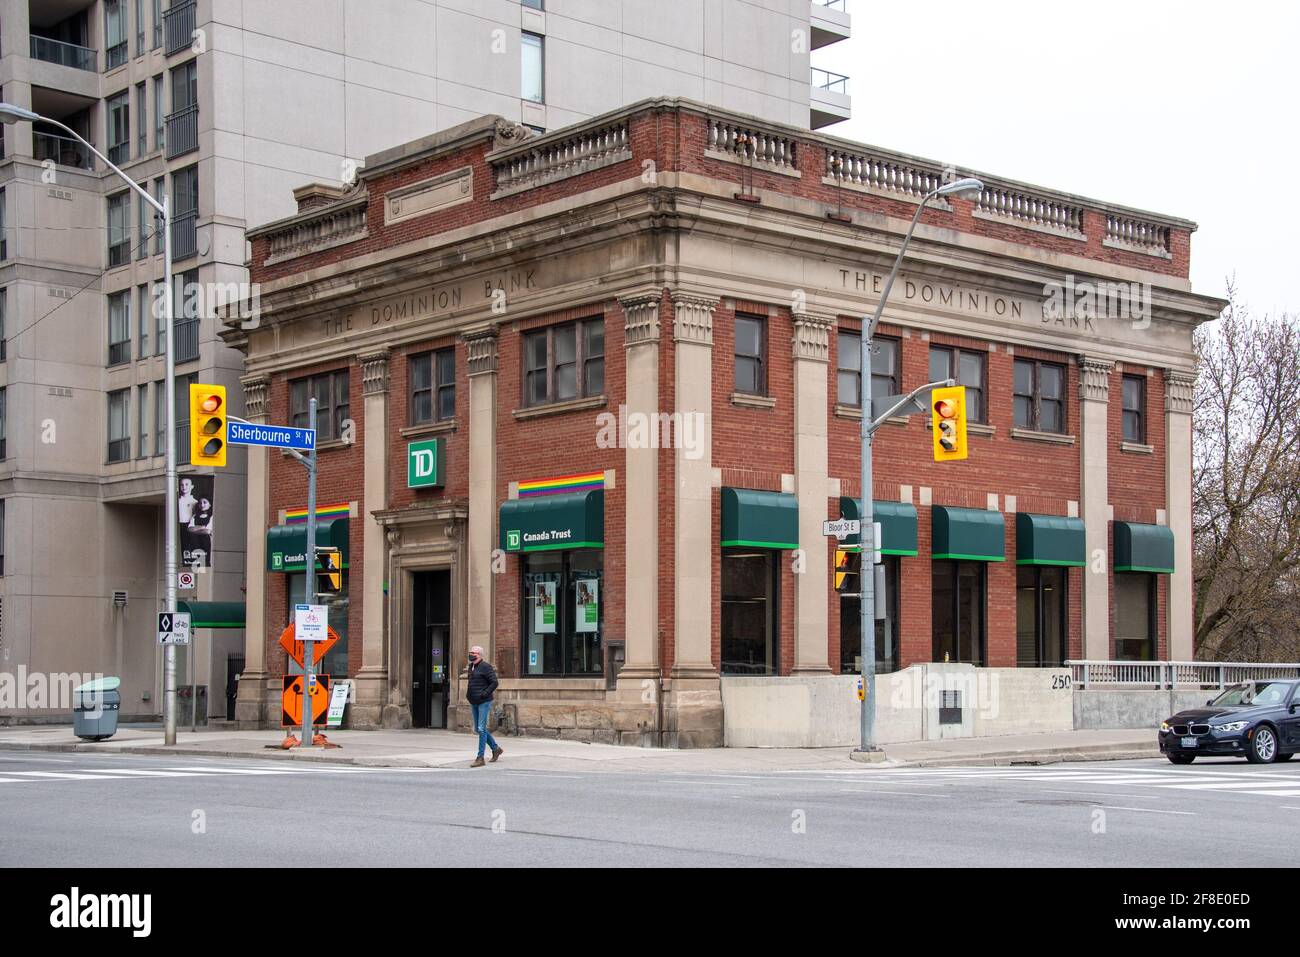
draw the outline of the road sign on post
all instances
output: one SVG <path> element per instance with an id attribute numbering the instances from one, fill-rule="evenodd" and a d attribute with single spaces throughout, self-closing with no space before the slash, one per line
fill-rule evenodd
<path id="1" fill-rule="evenodd" d="M 834 536 L 838 540 L 842 540 L 852 535 L 860 534 L 860 521 L 856 519 L 841 519 L 839 520 L 824 520 L 823 525 L 823 534 L 828 537 Z"/>
<path id="2" fill-rule="evenodd" d="M 190 634 L 191 618 L 188 612 L 179 612 L 173 613 L 163 612 L 158 614 L 158 625 L 157 629 L 158 643 L 163 645 L 174 644 L 188 645 L 190 641 Z"/>
<path id="3" fill-rule="evenodd" d="M 316 430 L 312 428 L 299 428 L 230 421 L 226 435 L 231 444 L 252 445 L 308 451 L 315 450 Z"/>

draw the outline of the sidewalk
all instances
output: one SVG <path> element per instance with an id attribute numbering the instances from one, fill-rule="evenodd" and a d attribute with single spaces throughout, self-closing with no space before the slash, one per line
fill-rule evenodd
<path id="1" fill-rule="evenodd" d="M 850 748 L 680 750 L 639 748 L 530 737 L 502 737 L 502 765 L 515 769 L 645 772 L 685 771 L 708 772 L 798 770 L 850 770 L 886 767 L 1044 764 L 1062 761 L 1111 760 L 1158 757 L 1156 737 L 1153 730 L 1106 730 L 952 739 L 885 746 L 887 761 L 870 765 L 849 761 Z M 475 735 L 438 730 L 332 731 L 327 737 L 341 748 L 281 751 L 273 748 L 283 739 L 282 731 L 178 730 L 176 747 L 164 748 L 161 728 L 122 728 L 108 741 L 88 742 L 75 737 L 70 726 L 18 726 L 0 728 L 0 751 L 25 750 L 196 756 L 227 759 L 308 760 L 378 767 L 468 767 L 477 747 Z"/>

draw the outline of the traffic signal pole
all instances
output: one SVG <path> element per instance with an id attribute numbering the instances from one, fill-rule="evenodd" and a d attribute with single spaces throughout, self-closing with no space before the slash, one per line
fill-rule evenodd
<path id="1" fill-rule="evenodd" d="M 317 450 L 313 441 L 311 450 L 303 459 L 308 472 L 308 489 L 304 597 L 304 602 L 309 605 L 314 604 L 316 595 L 316 509 L 317 487 Z M 310 748 L 313 743 L 313 719 L 312 680 L 314 676 L 314 641 L 307 638 L 304 642 L 303 663 L 304 668 L 301 741 L 300 748 Z M 317 398 L 313 396 L 309 400 L 308 419 L 308 428 L 315 430 L 317 425 Z"/>

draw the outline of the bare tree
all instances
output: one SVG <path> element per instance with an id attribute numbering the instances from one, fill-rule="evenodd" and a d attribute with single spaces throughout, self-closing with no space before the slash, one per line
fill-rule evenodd
<path id="1" fill-rule="evenodd" d="M 1199 328 L 1196 335 L 1199 371 L 1195 392 L 1193 426 L 1193 514 L 1195 558 L 1195 645 L 1198 657 L 1205 660 L 1300 661 L 1300 317 L 1285 313 L 1276 317 L 1251 315 L 1231 283 L 1228 288 L 1229 303 L 1218 323 Z"/>

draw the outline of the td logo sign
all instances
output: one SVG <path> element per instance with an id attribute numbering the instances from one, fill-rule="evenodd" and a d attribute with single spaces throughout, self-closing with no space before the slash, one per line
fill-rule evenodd
<path id="1" fill-rule="evenodd" d="M 520 549 L 521 545 L 521 538 L 519 530 L 507 530 L 507 551 L 516 551 Z"/>
<path id="2" fill-rule="evenodd" d="M 445 439 L 437 438 L 408 444 L 408 488 L 444 487 L 446 470 Z"/>

